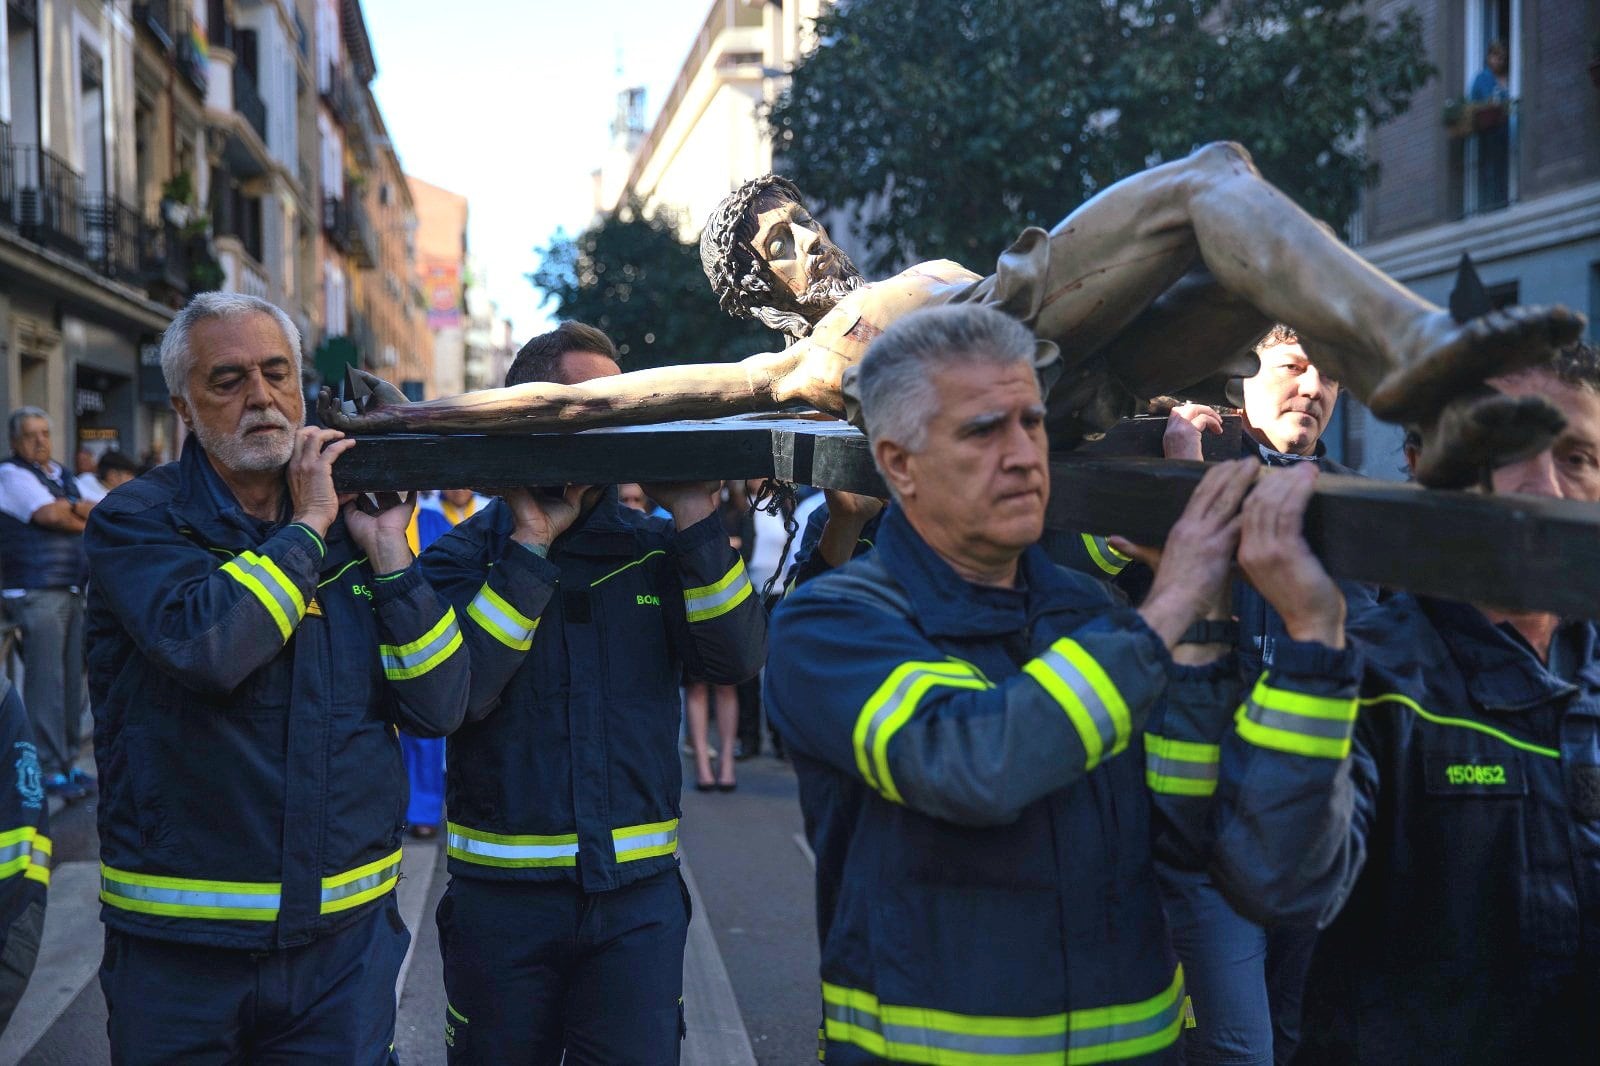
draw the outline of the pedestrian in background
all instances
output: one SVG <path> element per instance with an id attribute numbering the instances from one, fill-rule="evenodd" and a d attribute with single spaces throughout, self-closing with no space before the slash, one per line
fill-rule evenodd
<path id="1" fill-rule="evenodd" d="M 51 458 L 51 420 L 41 408 L 27 406 L 13 411 L 8 422 L 12 455 L 0 464 L 0 588 L 7 615 L 20 628 L 24 677 L 24 701 L 31 720 L 46 792 L 70 800 L 80 799 L 95 788 L 95 779 L 74 766 L 82 740 L 84 627 L 83 591 L 88 577 L 82 534 L 94 504 L 81 498 L 75 478 Z"/>
<path id="2" fill-rule="evenodd" d="M 76 479 L 80 494 L 88 502 L 97 503 L 115 488 L 138 476 L 142 470 L 137 462 L 122 452 L 107 450 L 97 461 L 93 471 L 79 474 Z"/>

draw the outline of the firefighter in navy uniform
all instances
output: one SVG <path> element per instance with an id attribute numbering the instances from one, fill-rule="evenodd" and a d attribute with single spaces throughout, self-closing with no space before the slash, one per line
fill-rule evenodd
<path id="1" fill-rule="evenodd" d="M 19 691 L 4 676 L 0 676 L 0 1034 L 4 1031 L 21 998 L 34 966 L 42 933 L 52 855 L 43 774 Z"/>
<path id="2" fill-rule="evenodd" d="M 1167 654 L 1198 615 L 1216 610 L 1235 543 L 1239 505 L 1256 474 L 1255 464 L 1224 464 L 1208 474 L 1170 538 L 1150 596 L 1137 612 L 1121 606 L 1100 581 L 1052 564 L 1037 545 L 1048 495 L 1044 416 L 1028 330 L 992 309 L 954 306 L 908 315 L 878 337 L 855 382 L 878 464 L 896 495 L 871 553 L 795 589 L 775 614 L 767 703 L 813 800 L 832 794 L 855 807 L 843 818 L 809 819 L 846 837 L 818 850 L 818 887 L 836 886 L 822 946 L 825 1057 L 828 1062 L 1178 1062 L 1184 979 L 1169 944 L 1152 867 L 1151 816 L 1143 732 L 1171 688 L 1225 720 L 1226 667 L 1181 667 Z"/>
<path id="3" fill-rule="evenodd" d="M 1234 912 L 1212 882 L 1203 862 L 1179 849 L 1184 863 L 1158 862 L 1169 923 L 1188 978 L 1195 1023 L 1185 1034 L 1185 1053 L 1191 1066 L 1287 1066 L 1298 1047 L 1303 986 L 1317 934 L 1314 926 L 1260 926 Z M 1241 454 L 1271 466 L 1313 465 L 1323 472 L 1347 476 L 1357 473 L 1328 458 L 1323 438 L 1338 403 L 1340 386 L 1309 361 L 1296 334 L 1278 325 L 1255 347 L 1261 364 L 1256 374 L 1242 381 Z M 1246 580 L 1233 582 L 1232 609 L 1238 623 L 1233 637 L 1241 676 L 1252 681 L 1274 662 L 1277 645 L 1289 639 L 1282 618 Z M 1203 460 L 1201 434 L 1222 432 L 1222 420 L 1211 407 L 1186 403 L 1171 410 L 1162 445 L 1167 459 Z M 1337 583 L 1353 616 L 1377 601 L 1375 587 L 1343 579 Z M 1209 794 L 1197 794 L 1188 781 L 1176 782 L 1177 793 L 1162 797 L 1158 806 L 1206 805 Z"/>
<path id="4" fill-rule="evenodd" d="M 1214 879 L 1240 912 L 1257 920 L 1321 924 L 1306 987 L 1303 1037 L 1296 1064 L 1593 1064 L 1600 1034 L 1593 1008 L 1600 998 L 1600 655 L 1595 624 L 1400 595 L 1349 620 L 1349 648 L 1327 654 L 1325 691 L 1315 700 L 1282 698 L 1274 664 L 1245 692 L 1236 723 L 1207 739 L 1220 746 L 1220 776 L 1210 828 Z M 1544 453 L 1492 472 L 1494 491 L 1600 502 L 1600 359 L 1582 347 L 1542 368 L 1490 383 L 1512 396 L 1541 396 L 1562 411 L 1568 427 Z M 1295 599 L 1308 606 L 1337 600 L 1337 588 L 1318 565 L 1302 578 Z"/>
<path id="5" fill-rule="evenodd" d="M 672 524 L 619 505 L 614 487 L 568 486 L 562 495 L 516 490 L 436 541 L 421 559 L 424 571 L 460 611 L 474 666 L 467 724 L 449 739 L 447 791 L 450 884 L 437 913 L 447 995 L 446 1035 L 452 1063 L 544 1064 L 652 1066 L 677 1062 L 682 1023 L 682 966 L 689 907 L 675 857 L 680 806 L 679 685 L 684 672 L 719 683 L 738 683 L 759 671 L 765 652 L 765 614 L 714 510 L 711 485 L 655 485 L 645 490 L 675 516 Z M 576 322 L 525 344 L 507 375 L 507 385 L 546 380 L 567 384 L 618 372 L 615 349 L 605 334 Z"/>
<path id="6" fill-rule="evenodd" d="M 330 465 L 354 444 L 335 431 L 298 428 L 303 417 L 298 333 L 284 312 L 254 297 L 208 292 L 190 302 L 164 334 L 160 358 L 175 409 L 193 431 L 180 459 L 112 492 L 92 513 L 85 538 L 90 562 L 89 653 L 102 796 L 99 813 L 106 950 L 100 973 L 114 1063 L 310 1062 L 375 1065 L 392 1059 L 395 980 L 410 939 L 395 905 L 406 784 L 395 726 L 423 735 L 442 735 L 461 723 L 470 673 L 456 613 L 423 580 L 404 539 L 408 506 L 366 515 L 335 496 Z"/>

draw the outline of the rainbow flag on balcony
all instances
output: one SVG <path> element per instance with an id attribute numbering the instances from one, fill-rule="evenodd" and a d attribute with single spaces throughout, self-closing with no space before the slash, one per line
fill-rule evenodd
<path id="1" fill-rule="evenodd" d="M 191 20 L 188 30 L 189 43 L 198 62 L 202 64 L 207 63 L 209 56 L 209 50 L 205 32 L 198 24 Z"/>

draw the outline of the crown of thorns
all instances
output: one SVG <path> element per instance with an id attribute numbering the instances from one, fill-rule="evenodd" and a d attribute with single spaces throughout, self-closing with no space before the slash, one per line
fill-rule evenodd
<path id="1" fill-rule="evenodd" d="M 703 269 L 723 311 L 736 317 L 751 318 L 751 308 L 766 305 L 773 289 L 766 266 L 750 244 L 758 228 L 749 211 L 752 205 L 765 191 L 772 190 L 797 203 L 803 202 L 800 191 L 790 180 L 774 174 L 768 174 L 745 182 L 721 201 L 706 224 L 700 240 L 700 256 Z"/>

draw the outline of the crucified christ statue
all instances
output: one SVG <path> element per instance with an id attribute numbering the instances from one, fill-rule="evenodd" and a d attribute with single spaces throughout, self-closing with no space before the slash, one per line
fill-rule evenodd
<path id="1" fill-rule="evenodd" d="M 1260 176 L 1243 147 L 1220 142 L 1123 180 L 1097 194 L 1049 231 L 1027 228 L 984 278 L 948 260 L 926 261 L 883 281 L 867 283 L 806 208 L 795 185 L 773 174 L 745 183 L 720 204 L 701 237 L 701 261 L 724 311 L 764 321 L 788 336 L 788 347 L 729 364 L 688 364 L 628 373 L 570 386 L 540 382 L 411 404 L 393 387 L 367 376 L 374 390 L 355 415 L 342 410 L 325 389 L 320 407 L 325 424 L 353 433 L 418 432 L 495 433 L 583 429 L 779 410 L 799 404 L 842 417 L 849 413 L 847 372 L 890 321 L 919 307 L 965 301 L 991 304 L 1025 322 L 1040 340 L 1040 366 L 1055 383 L 1049 394 L 1052 445 L 1069 448 L 1086 433 L 1105 429 L 1151 395 L 1186 395 L 1254 370 L 1240 356 L 1276 322 L 1295 329 L 1313 361 L 1386 420 L 1421 426 L 1425 435 L 1417 479 L 1440 487 L 1471 484 L 1488 464 L 1515 459 L 1545 447 L 1560 428 L 1560 416 L 1537 400 L 1513 400 L 1486 387 L 1485 380 L 1545 361 L 1582 331 L 1583 317 L 1560 307 L 1513 307 L 1462 324 L 1369 265 Z"/>

